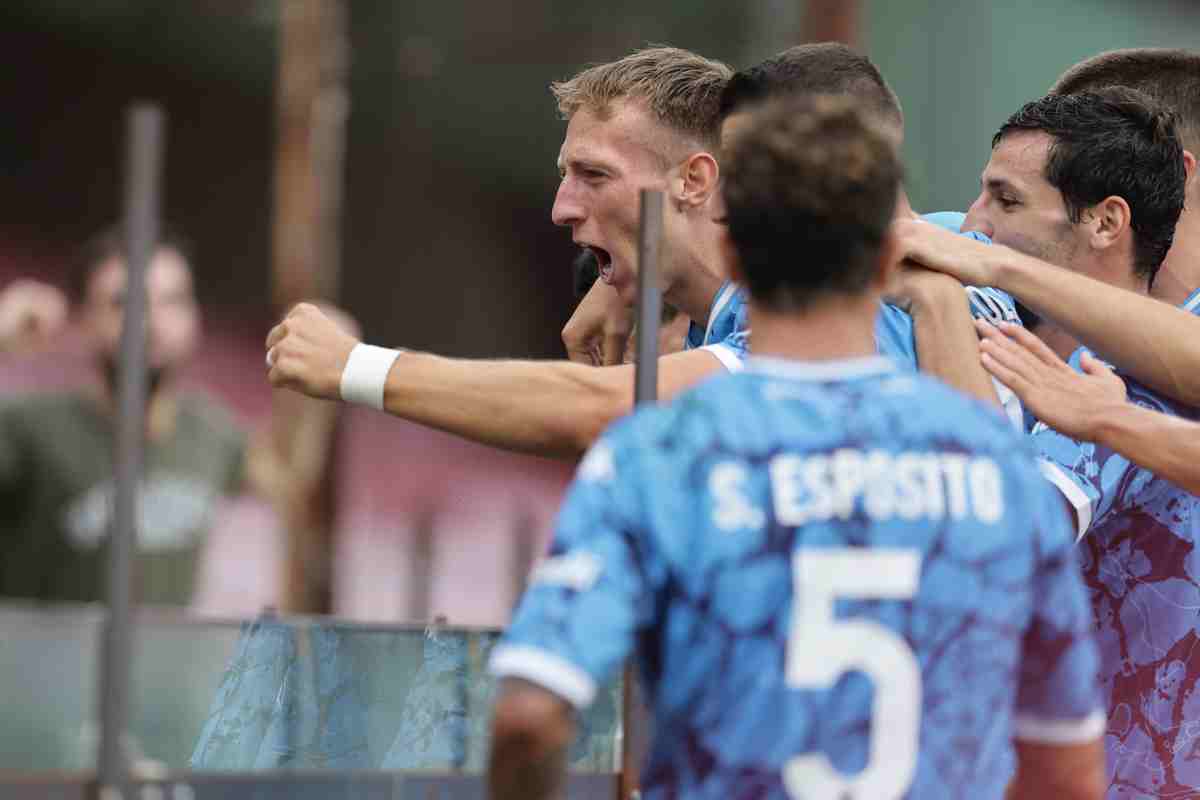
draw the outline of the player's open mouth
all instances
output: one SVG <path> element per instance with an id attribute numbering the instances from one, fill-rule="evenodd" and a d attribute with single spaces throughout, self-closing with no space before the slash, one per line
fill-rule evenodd
<path id="1" fill-rule="evenodd" d="M 591 245 L 586 245 L 587 249 L 590 250 L 597 261 L 599 276 L 602 281 L 607 284 L 612 284 L 614 273 L 611 254 L 602 248 Z"/>

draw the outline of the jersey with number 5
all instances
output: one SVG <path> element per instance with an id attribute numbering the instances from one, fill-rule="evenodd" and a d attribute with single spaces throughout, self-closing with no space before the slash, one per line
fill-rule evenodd
<path id="1" fill-rule="evenodd" d="M 937 383 L 878 358 L 817 365 L 751 358 L 744 373 L 713 378 L 667 406 L 641 411 L 608 431 L 582 462 L 557 523 L 555 541 L 490 664 L 494 673 L 534 682 L 582 709 L 630 655 L 636 654 L 654 718 L 652 748 L 641 786 L 644 798 L 802 798 L 806 799 L 1001 798 L 1014 767 L 1013 737 L 1055 743 L 1095 740 L 1103 731 L 1089 610 L 1073 553 L 1071 528 L 1056 492 L 1038 475 L 1029 445 L 996 414 Z"/>

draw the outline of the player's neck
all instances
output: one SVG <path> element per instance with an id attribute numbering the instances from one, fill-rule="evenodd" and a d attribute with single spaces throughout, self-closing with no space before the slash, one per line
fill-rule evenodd
<path id="1" fill-rule="evenodd" d="M 1200 209 L 1188 208 L 1182 214 L 1177 226 L 1172 246 L 1156 277 L 1151 293 L 1155 298 L 1173 305 L 1181 305 L 1200 284 Z"/>
<path id="2" fill-rule="evenodd" d="M 894 213 L 894 219 L 900 220 L 905 219 L 914 219 L 920 216 L 912 207 L 905 190 L 902 186 L 898 191 L 897 203 Z"/>
<path id="3" fill-rule="evenodd" d="M 828 361 L 873 356 L 877 354 L 874 327 L 878 306 L 878 298 L 872 294 L 853 297 L 833 297 L 825 299 L 800 312 L 784 312 L 765 309 L 752 300 L 750 304 L 751 346 L 754 355 L 806 361 Z"/>
<path id="4" fill-rule="evenodd" d="M 678 309 L 699 325 L 703 326 L 707 321 L 717 294 L 726 279 L 726 273 L 719 260 L 720 250 L 715 241 L 714 230 L 705 230 L 701 236 L 688 239 L 683 251 L 675 255 L 674 279 L 664 289 L 663 300 Z"/>

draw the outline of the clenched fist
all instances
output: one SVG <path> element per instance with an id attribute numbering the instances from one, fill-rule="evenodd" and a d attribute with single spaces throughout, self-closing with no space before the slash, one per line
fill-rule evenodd
<path id="1" fill-rule="evenodd" d="M 24 351 L 43 346 L 65 328 L 68 315 L 68 302 L 63 292 L 51 285 L 32 280 L 22 279 L 14 282 L 0 293 L 0 352 Z"/>
<path id="2" fill-rule="evenodd" d="M 356 326 L 348 316 L 332 309 L 322 309 L 310 303 L 301 303 L 294 307 L 284 319 L 270 331 L 266 343 L 269 370 L 268 379 L 273 386 L 288 388 L 316 398 L 335 400 L 340 399 L 340 385 L 342 374 L 351 351 L 358 342 Z"/>

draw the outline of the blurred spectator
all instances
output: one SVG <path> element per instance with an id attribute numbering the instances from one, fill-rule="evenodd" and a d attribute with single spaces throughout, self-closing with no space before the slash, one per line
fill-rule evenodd
<path id="1" fill-rule="evenodd" d="M 116 229 L 99 234 L 85 246 L 75 270 L 75 318 L 95 371 L 80 388 L 0 398 L 0 596 L 55 602 L 92 602 L 101 600 L 113 495 L 117 364 L 126 278 L 122 239 Z M 202 331 L 187 243 L 174 234 L 165 237 L 151 260 L 146 274 L 148 385 L 144 484 L 140 500 L 136 574 L 137 598 L 144 603 L 187 604 L 193 595 L 198 555 L 220 498 L 247 487 L 277 503 L 293 501 L 313 487 L 314 479 L 279 455 L 284 438 L 265 434 L 249 437 L 224 409 L 200 394 L 179 391 L 179 373 L 199 346 Z M 69 300 L 56 287 L 21 279 L 0 292 L 0 353 L 31 352 L 50 344 L 67 330 Z M 285 414 L 275 416 L 274 424 L 318 447 L 326 447 L 334 409 L 317 404 L 288 402 Z"/>

